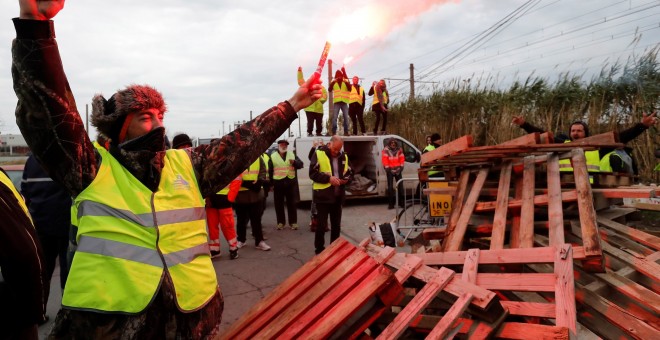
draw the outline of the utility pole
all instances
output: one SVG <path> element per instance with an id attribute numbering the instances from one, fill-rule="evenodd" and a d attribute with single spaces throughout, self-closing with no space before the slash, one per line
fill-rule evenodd
<path id="1" fill-rule="evenodd" d="M 411 63 L 410 66 L 410 96 L 409 101 L 414 101 L 415 97 L 415 88 L 414 69 L 414 64 Z"/>
<path id="2" fill-rule="evenodd" d="M 252 110 L 250 110 L 250 120 L 252 120 Z"/>
<path id="3" fill-rule="evenodd" d="M 225 134 L 225 121 L 222 121 L 222 135 L 220 136 L 224 136 Z"/>

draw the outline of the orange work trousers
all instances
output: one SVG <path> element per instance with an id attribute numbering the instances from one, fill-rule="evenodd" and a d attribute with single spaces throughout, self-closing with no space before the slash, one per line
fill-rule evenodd
<path id="1" fill-rule="evenodd" d="M 235 225 L 233 209 L 231 207 L 219 209 L 206 206 L 206 210 L 208 231 L 209 233 L 209 245 L 211 251 L 220 251 L 220 241 L 219 236 L 221 228 L 224 237 L 227 241 L 231 250 L 237 249 L 237 237 Z"/>

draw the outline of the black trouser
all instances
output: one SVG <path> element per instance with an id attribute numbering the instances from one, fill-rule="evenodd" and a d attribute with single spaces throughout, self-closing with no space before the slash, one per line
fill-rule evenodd
<path id="1" fill-rule="evenodd" d="M 286 200 L 287 211 L 289 219 L 289 224 L 297 224 L 297 220 L 296 193 L 297 189 L 294 179 L 285 178 L 280 180 L 274 180 L 274 201 L 277 223 L 286 224 L 286 219 L 284 207 L 285 201 Z"/>
<path id="2" fill-rule="evenodd" d="M 328 215 L 330 218 L 330 223 L 331 227 L 330 232 L 330 244 L 340 236 L 341 227 L 342 205 L 341 201 L 336 203 L 316 203 L 318 215 L 318 225 L 315 232 L 315 238 L 314 242 L 315 250 L 316 255 L 320 253 L 325 249 L 324 245 L 325 241 L 325 231 L 328 224 Z"/>
<path id="3" fill-rule="evenodd" d="M 352 131 L 353 135 L 357 135 L 358 127 L 359 122 L 361 132 L 364 134 L 366 131 L 364 122 L 363 117 L 363 113 L 364 109 L 363 106 L 357 103 L 350 103 L 349 106 L 349 116 L 352 122 Z"/>
<path id="4" fill-rule="evenodd" d="M 402 177 L 401 173 L 395 175 L 388 171 L 386 171 L 387 181 L 387 193 L 389 200 L 389 207 L 393 207 L 395 203 L 395 192 L 394 188 L 395 182 L 400 180 Z M 403 207 L 404 203 L 403 187 L 403 183 L 400 183 L 398 186 L 399 206 Z"/>
<path id="5" fill-rule="evenodd" d="M 314 123 L 315 123 L 316 127 L 316 136 L 321 136 L 322 132 L 322 125 L 323 113 L 319 113 L 315 112 L 305 111 L 307 119 L 307 132 L 309 136 L 310 134 L 311 136 Z"/>
<path id="6" fill-rule="evenodd" d="M 237 240 L 242 243 L 246 243 L 246 230 L 248 221 L 249 221 L 252 229 L 252 233 L 255 240 L 255 245 L 258 245 L 263 239 L 263 235 L 261 222 L 262 202 L 260 201 L 255 203 L 243 204 L 234 203 L 234 209 L 236 213 L 237 221 Z"/>
<path id="7" fill-rule="evenodd" d="M 372 109 L 375 113 L 376 117 L 375 125 L 373 131 L 375 136 L 378 132 L 378 128 L 380 121 L 382 115 L 383 122 L 382 126 L 381 131 L 384 132 L 386 131 L 387 119 L 387 112 L 385 111 L 381 111 L 380 106 L 376 105 L 378 106 L 373 106 Z"/>
<path id="8" fill-rule="evenodd" d="M 42 234 L 41 235 L 37 229 L 37 232 L 44 256 L 43 260 L 46 273 L 45 273 L 47 281 L 50 283 L 56 264 L 56 261 L 59 256 L 60 274 L 60 285 L 63 292 L 69 271 L 69 267 L 67 259 L 68 241 L 68 225 L 65 233 L 61 235 Z M 47 302 L 50 291 L 50 284 L 47 286 L 45 298 Z"/>

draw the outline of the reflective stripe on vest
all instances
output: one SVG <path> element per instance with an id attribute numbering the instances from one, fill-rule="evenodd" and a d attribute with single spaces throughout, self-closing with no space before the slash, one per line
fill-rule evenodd
<path id="1" fill-rule="evenodd" d="M 333 94 L 334 92 L 333 103 L 341 102 L 348 103 L 349 103 L 350 93 L 346 84 L 342 81 L 341 83 L 335 82 L 333 85 Z"/>
<path id="2" fill-rule="evenodd" d="M 286 151 L 286 159 L 282 159 L 281 155 L 276 151 L 270 157 L 272 161 L 274 169 L 273 170 L 273 180 L 280 180 L 286 177 L 291 179 L 295 178 L 295 169 L 293 165 L 288 161 L 296 159 L 292 151 Z"/>
<path id="3" fill-rule="evenodd" d="M 389 103 L 388 94 L 387 90 L 386 90 L 382 92 L 382 95 L 384 104 L 388 104 Z M 380 103 L 380 99 L 379 99 L 375 89 L 374 98 L 372 104 L 373 105 Z"/>
<path id="4" fill-rule="evenodd" d="M 242 174 L 243 183 L 244 182 L 253 182 L 257 180 L 258 178 L 259 173 L 260 169 L 260 158 L 257 158 Z M 248 189 L 242 186 L 241 186 L 239 190 L 244 191 L 248 190 Z"/>
<path id="5" fill-rule="evenodd" d="M 355 85 L 353 85 L 350 92 L 349 104 L 352 103 L 356 103 L 356 102 L 362 106 L 363 102 L 364 88 L 361 86 L 359 87 L 359 91 L 357 90 Z"/>
<path id="6" fill-rule="evenodd" d="M 632 165 L 632 159 L 629 154 L 625 151 L 620 149 L 616 149 L 606 154 L 600 161 L 600 172 L 613 172 L 611 165 L 610 159 L 612 156 L 617 157 L 620 159 L 624 166 L 624 172 L 628 174 L 633 175 L 634 173 Z"/>
<path id="7" fill-rule="evenodd" d="M 319 165 L 319 172 L 327 174 L 332 177 L 332 168 L 330 159 L 327 156 L 325 152 L 321 150 L 317 150 L 316 153 L 317 158 L 317 162 Z M 313 190 L 319 190 L 326 189 L 332 185 L 329 183 L 321 183 L 313 182 Z M 344 168 L 343 173 L 344 175 L 348 170 L 348 158 L 346 154 L 344 154 L 345 160 Z"/>
<path id="8" fill-rule="evenodd" d="M 132 314 L 142 312 L 149 304 L 157 292 L 166 269 L 172 279 L 178 308 L 184 311 L 192 311 L 201 307 L 211 299 L 217 290 L 216 275 L 208 252 L 204 205 L 188 154 L 182 150 L 170 150 L 166 152 L 158 190 L 152 192 L 141 183 L 104 149 L 96 147 L 102 160 L 96 176 L 91 184 L 77 196 L 74 202 L 78 228 L 77 240 L 78 246 L 61 303 L 68 308 Z"/>

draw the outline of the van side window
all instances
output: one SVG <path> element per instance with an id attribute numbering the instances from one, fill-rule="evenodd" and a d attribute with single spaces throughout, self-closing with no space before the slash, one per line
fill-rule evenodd
<path id="1" fill-rule="evenodd" d="M 413 163 L 417 162 L 416 158 L 417 156 L 417 152 L 414 148 L 414 147 L 407 143 L 403 141 L 399 140 L 400 145 L 402 145 L 405 159 L 405 161 L 409 163 Z"/>

